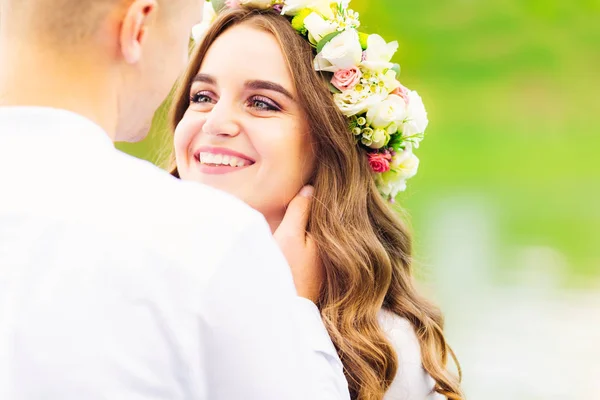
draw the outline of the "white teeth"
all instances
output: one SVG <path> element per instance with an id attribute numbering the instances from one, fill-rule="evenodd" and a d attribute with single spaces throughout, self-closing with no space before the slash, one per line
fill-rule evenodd
<path id="1" fill-rule="evenodd" d="M 202 164 L 206 164 L 211 163 L 212 159 L 212 153 L 200 153 L 200 161 Z"/>
<path id="2" fill-rule="evenodd" d="M 249 164 L 247 160 L 241 159 L 241 158 L 229 155 L 216 154 L 205 152 L 201 152 L 199 155 L 199 159 L 201 164 L 222 165 L 234 167 L 243 167 Z"/>

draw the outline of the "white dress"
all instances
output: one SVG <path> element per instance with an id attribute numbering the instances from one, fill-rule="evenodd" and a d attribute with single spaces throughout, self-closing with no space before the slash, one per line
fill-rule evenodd
<path id="1" fill-rule="evenodd" d="M 378 318 L 381 326 L 395 349 L 398 356 L 398 371 L 388 391 L 384 396 L 384 400 L 440 400 L 445 398 L 441 395 L 433 392 L 434 385 L 434 381 L 424 369 L 422 365 L 420 347 L 414 329 L 409 321 L 386 310 L 381 309 Z"/>

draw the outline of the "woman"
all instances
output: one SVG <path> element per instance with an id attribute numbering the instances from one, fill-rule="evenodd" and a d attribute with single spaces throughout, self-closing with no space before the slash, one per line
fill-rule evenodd
<path id="1" fill-rule="evenodd" d="M 193 53 L 192 61 L 176 96 L 172 117 L 175 135 L 176 177 L 204 183 L 231 193 L 262 213 L 274 231 L 279 225 L 289 202 L 303 185 L 314 185 L 314 198 L 308 229 L 318 248 L 325 274 L 320 293 L 314 300 L 320 308 L 327 328 L 343 362 L 353 399 L 384 399 L 389 400 L 436 398 L 463 399 L 458 381 L 446 368 L 447 356 L 453 355 L 444 338 L 441 313 L 414 290 L 411 274 L 411 237 L 385 200 L 393 197 L 415 171 L 417 162 L 411 151 L 421 138 L 423 122 L 398 115 L 400 100 L 406 113 L 410 101 L 417 110 L 421 99 L 395 81 L 396 68 L 388 63 L 396 48 L 376 35 L 357 35 L 358 15 L 342 4 L 329 0 L 274 2 L 245 0 L 243 6 L 228 0 L 233 9 L 225 10 L 207 30 L 202 42 Z M 343 96 L 365 84 L 383 96 L 344 103 Z M 328 32 L 319 18 L 326 22 L 337 19 L 336 33 Z M 351 59 L 362 67 L 336 68 L 336 63 L 347 63 Z M 360 43 L 356 60 L 356 45 L 346 52 L 347 42 Z M 369 78 L 366 67 L 378 72 Z M 393 118 L 406 124 L 393 127 Z"/>

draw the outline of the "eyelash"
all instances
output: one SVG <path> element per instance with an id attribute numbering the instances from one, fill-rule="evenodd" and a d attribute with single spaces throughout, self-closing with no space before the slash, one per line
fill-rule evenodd
<path id="1" fill-rule="evenodd" d="M 259 111 L 274 112 L 281 112 L 282 110 L 280 106 L 275 102 L 268 98 L 263 96 L 255 95 L 248 99 L 247 103 L 252 108 Z M 190 102 L 196 104 L 211 103 L 215 101 L 208 94 L 209 92 L 204 91 L 200 91 L 190 96 Z M 209 101 L 199 101 L 202 99 L 206 99 Z M 256 103 L 264 105 L 262 106 L 257 106 Z"/>
<path id="2" fill-rule="evenodd" d="M 201 102 L 200 100 L 201 98 L 205 98 L 209 100 L 210 101 L 212 101 L 212 98 L 205 93 L 208 93 L 204 91 L 200 91 L 190 96 L 190 102 L 193 103 L 198 104 L 207 103 L 205 102 Z"/>
<path id="3" fill-rule="evenodd" d="M 270 111 L 279 112 L 281 111 L 281 107 L 276 103 L 270 99 L 266 97 L 257 95 L 250 98 L 249 100 L 252 105 L 252 108 L 263 111 Z M 260 103 L 265 105 L 266 107 L 267 108 L 258 107 L 257 108 L 256 103 Z"/>

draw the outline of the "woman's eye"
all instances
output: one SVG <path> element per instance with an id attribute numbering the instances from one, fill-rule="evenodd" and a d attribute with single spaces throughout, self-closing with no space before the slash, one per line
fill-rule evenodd
<path id="1" fill-rule="evenodd" d="M 281 109 L 276 103 L 269 99 L 261 96 L 255 96 L 249 100 L 249 104 L 251 108 L 261 111 L 281 111 Z"/>
<path id="2" fill-rule="evenodd" d="M 200 92 L 193 94 L 190 98 L 190 102 L 195 103 L 212 103 L 213 99 L 208 95 L 204 92 Z"/>

